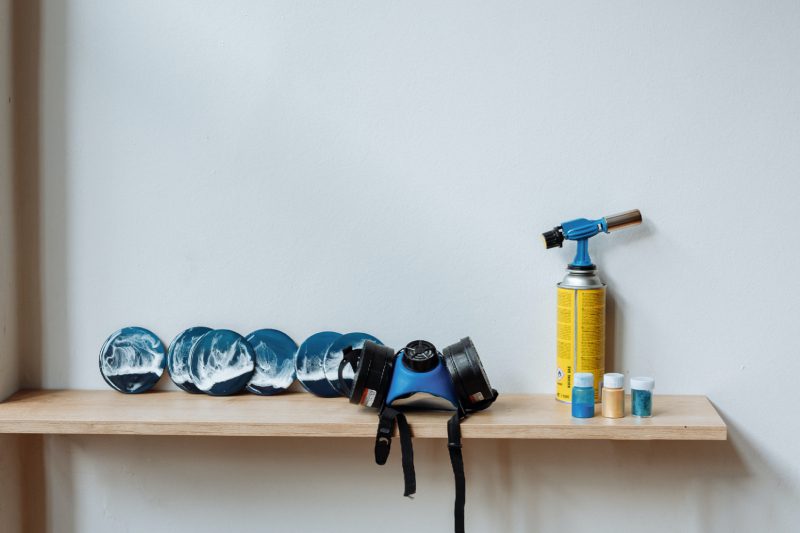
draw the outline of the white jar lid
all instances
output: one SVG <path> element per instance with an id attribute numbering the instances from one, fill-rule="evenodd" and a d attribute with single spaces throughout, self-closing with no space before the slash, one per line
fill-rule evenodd
<path id="1" fill-rule="evenodd" d="M 603 383 L 604 387 L 609 388 L 623 388 L 624 384 L 624 375 L 619 373 L 605 373 L 604 376 Z"/>
<path id="2" fill-rule="evenodd" d="M 630 383 L 631 389 L 651 391 L 654 389 L 654 379 L 650 377 L 635 377 L 630 379 Z"/>
<path id="3" fill-rule="evenodd" d="M 576 373 L 574 376 L 574 386 L 579 387 L 594 387 L 594 375 L 591 373 Z"/>

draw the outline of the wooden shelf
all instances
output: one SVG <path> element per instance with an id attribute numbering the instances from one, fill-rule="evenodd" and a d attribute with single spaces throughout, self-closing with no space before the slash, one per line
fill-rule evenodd
<path id="1" fill-rule="evenodd" d="M 374 437 L 377 421 L 376 411 L 351 405 L 344 398 L 324 399 L 305 393 L 293 393 L 270 397 L 243 395 L 228 397 L 212 397 L 173 391 L 159 391 L 136 395 L 127 395 L 110 391 L 48 390 L 28 390 L 18 392 L 0 405 L 0 433 L 23 434 L 178 435 L 344 437 Z M 598 417 L 583 420 L 571 418 L 568 405 L 558 403 L 549 395 L 502 395 L 489 410 L 471 416 L 462 423 L 464 438 L 516 439 L 704 440 L 726 440 L 727 427 L 706 396 L 659 396 L 654 397 L 654 417 L 647 419 L 628 417 L 615 420 Z M 445 438 L 448 412 L 412 412 L 409 416 L 414 436 L 421 438 Z"/>

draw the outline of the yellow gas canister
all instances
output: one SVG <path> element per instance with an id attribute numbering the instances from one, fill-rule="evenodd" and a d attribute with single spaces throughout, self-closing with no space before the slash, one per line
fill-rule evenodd
<path id="1" fill-rule="evenodd" d="M 588 239 L 600 233 L 606 233 L 641 224 L 642 216 L 638 208 L 595 220 L 580 218 L 567 221 L 541 235 L 546 249 L 562 247 L 564 240 L 576 241 L 577 246 L 575 258 L 567 267 L 567 274 L 557 288 L 557 347 L 556 400 L 571 403 L 574 377 L 576 373 L 590 373 L 594 375 L 595 402 L 600 403 L 601 382 L 605 369 L 606 286 L 598 276 L 596 266 L 592 263 L 588 250 Z"/>
<path id="2" fill-rule="evenodd" d="M 588 270 L 568 269 L 568 273 L 557 289 L 557 354 L 556 399 L 565 402 L 571 402 L 571 394 L 574 374 L 578 372 L 586 372 L 594 374 L 595 390 L 595 402 L 600 402 L 600 389 L 599 384 L 605 371 L 605 310 L 606 288 L 594 269 Z"/>

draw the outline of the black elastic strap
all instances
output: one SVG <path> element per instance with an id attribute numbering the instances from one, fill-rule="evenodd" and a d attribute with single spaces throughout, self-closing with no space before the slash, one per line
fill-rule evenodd
<path id="1" fill-rule="evenodd" d="M 378 465 L 385 465 L 390 452 L 392 438 L 396 420 L 401 441 L 401 450 L 404 481 L 404 496 L 411 497 L 416 493 L 416 483 L 413 456 L 413 448 L 410 427 L 404 414 L 390 407 L 385 407 L 381 412 L 375 447 L 375 458 Z"/>
<path id="2" fill-rule="evenodd" d="M 386 408 L 379 413 L 379 423 L 376 437 L 375 448 L 375 460 L 378 465 L 384 465 L 388 458 L 391 446 L 391 441 L 394 430 L 396 413 L 390 413 L 391 409 Z"/>
<path id="3" fill-rule="evenodd" d="M 384 407 L 380 414 L 380 421 L 376 438 L 375 453 L 376 462 L 380 465 L 386 464 L 389 454 L 396 420 L 401 440 L 402 461 L 405 487 L 404 496 L 412 496 L 416 491 L 416 485 L 413 458 L 413 452 L 410 428 L 404 414 L 390 407 Z M 454 520 L 455 533 L 465 533 L 465 506 L 466 486 L 462 448 L 460 424 L 461 419 L 466 416 L 466 411 L 460 408 L 448 421 L 448 447 L 455 485 Z M 471 407 L 469 412 L 485 409 L 497 399 L 498 395 L 497 391 L 493 389 L 493 396 Z"/>
<path id="4" fill-rule="evenodd" d="M 464 533 L 465 529 L 464 519 L 465 497 L 465 478 L 461 439 L 460 422 L 460 418 L 459 413 L 455 413 L 448 422 L 448 447 L 455 483 L 454 525 L 455 524 L 455 533 Z"/>
<path id="5" fill-rule="evenodd" d="M 500 396 L 496 390 L 492 388 L 492 396 L 470 406 L 468 410 L 460 408 L 457 413 L 453 415 L 448 422 L 448 448 L 454 477 L 455 485 L 454 522 L 456 533 L 465 533 L 465 497 L 466 487 L 461 438 L 460 422 L 467 414 L 488 408 Z"/>

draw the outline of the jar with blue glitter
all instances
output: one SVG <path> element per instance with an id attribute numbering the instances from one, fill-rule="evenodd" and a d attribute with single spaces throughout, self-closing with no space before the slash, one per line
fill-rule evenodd
<path id="1" fill-rule="evenodd" d="M 633 416 L 638 417 L 652 417 L 652 398 L 654 386 L 654 379 L 649 377 L 635 377 L 630 379 L 631 393 L 631 411 Z"/>
<path id="2" fill-rule="evenodd" d="M 572 416 L 576 418 L 591 418 L 594 416 L 595 406 L 594 402 L 595 398 L 594 391 L 594 375 L 591 373 L 576 373 L 574 376 L 574 385 L 572 391 Z"/>

